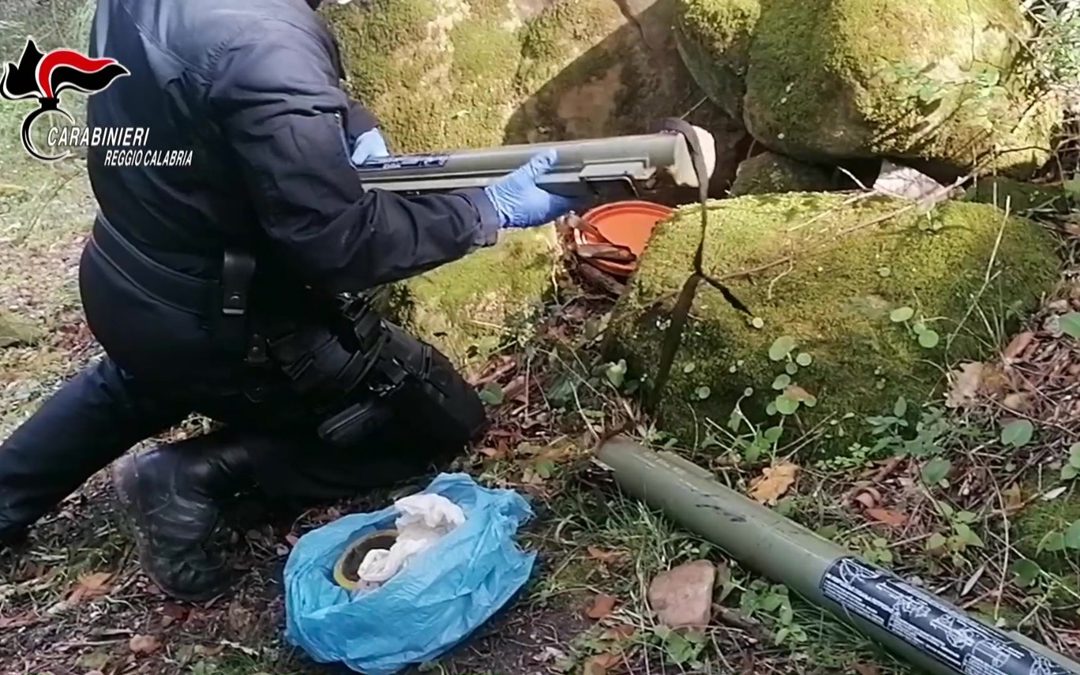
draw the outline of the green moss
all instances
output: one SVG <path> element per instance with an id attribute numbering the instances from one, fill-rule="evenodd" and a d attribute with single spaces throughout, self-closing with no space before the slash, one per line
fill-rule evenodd
<path id="1" fill-rule="evenodd" d="M 750 42 L 760 11 L 760 0 L 678 0 L 674 29 L 676 41 L 682 59 L 700 87 L 733 118 L 742 119 L 742 99 L 745 93 L 744 79 L 749 65 Z"/>
<path id="2" fill-rule="evenodd" d="M 1031 306 L 1056 277 L 1054 240 L 1040 227 L 1020 219 L 1003 220 L 1002 213 L 987 205 L 947 203 L 928 215 L 916 215 L 906 202 L 876 198 L 849 205 L 844 195 L 803 193 L 744 197 L 710 204 L 710 229 L 705 259 L 708 272 L 718 276 L 757 269 L 762 271 L 727 280 L 733 292 L 765 323 L 756 330 L 712 288 L 701 287 L 660 408 L 665 426 L 691 441 L 706 419 L 723 426 L 746 388 L 754 391 L 741 407 L 751 419 L 764 420 L 766 404 L 779 393 L 769 388 L 785 366 L 769 359 L 769 347 L 781 336 L 791 336 L 814 361 L 792 379 L 817 399 L 817 407 L 800 409 L 798 421 L 805 430 L 828 419 L 841 422 L 847 436 L 823 443 L 822 450 L 832 452 L 861 436 L 864 416 L 882 413 L 901 395 L 923 402 L 942 381 L 941 364 L 984 356 L 994 348 L 995 339 L 979 321 L 963 321 L 976 295 L 983 307 Z M 612 323 L 612 350 L 651 380 L 673 300 L 687 275 L 698 236 L 698 210 L 687 207 L 659 227 L 642 259 L 631 289 L 618 305 Z M 924 350 L 904 326 L 890 322 L 889 311 L 900 306 L 913 306 L 941 336 L 939 347 Z M 1001 237 L 992 280 L 984 289 L 984 277 L 1000 231 Z M 708 399 L 699 401 L 699 387 L 709 387 Z"/>
<path id="3" fill-rule="evenodd" d="M 1030 89 L 1019 55 L 1019 42 L 1029 31 L 1017 4 L 1011 0 L 931 0 L 921 3 L 898 3 L 887 0 L 769 0 L 763 3 L 749 47 L 743 116 L 752 134 L 771 148 L 794 157 L 810 160 L 888 156 L 922 161 L 938 175 L 961 173 L 978 164 L 982 170 L 1028 176 L 1049 157 L 1051 133 L 1060 119 L 1060 106 L 1044 94 Z M 696 74 L 705 69 L 701 61 L 714 61 L 713 78 L 727 73 L 729 55 L 703 51 L 687 60 Z M 709 0 L 733 12 L 742 5 L 741 0 Z M 699 31 L 709 23 L 699 19 Z"/>
<path id="4" fill-rule="evenodd" d="M 1071 200 L 1069 194 L 1061 185 L 1040 185 L 999 177 L 991 177 L 980 180 L 965 193 L 964 201 L 992 204 L 1003 210 L 1007 208 L 1012 213 L 1022 214 L 1033 211 L 1043 211 L 1050 210 L 1067 213 Z"/>
<path id="5" fill-rule="evenodd" d="M 516 336 L 533 313 L 551 293 L 557 255 L 553 228 L 549 226 L 535 230 L 505 232 L 496 246 L 479 250 L 462 259 L 392 287 L 388 307 L 388 316 L 414 334 L 438 347 L 458 367 L 469 373 L 482 366 L 501 345 Z"/>
<path id="6" fill-rule="evenodd" d="M 1012 536 L 1018 550 L 1026 557 L 1035 561 L 1044 569 L 1057 574 L 1074 573 L 1080 564 L 1080 551 L 1075 550 L 1055 551 L 1039 551 L 1039 545 L 1045 535 L 1054 531 L 1062 533 L 1074 522 L 1080 519 L 1080 495 L 1074 490 L 1069 493 L 1051 501 L 1035 501 L 1023 510 L 1012 522 Z"/>
<path id="7" fill-rule="evenodd" d="M 657 119 L 686 113 L 700 97 L 678 59 L 668 27 L 672 0 L 658 0 L 628 20 L 617 3 L 606 0 L 564 0 L 535 7 L 501 0 L 376 0 L 329 9 L 329 18 L 339 35 L 351 93 L 377 113 L 395 152 L 413 152 L 464 147 L 488 147 L 510 142 L 643 132 Z"/>
<path id="8" fill-rule="evenodd" d="M 746 160 L 739 165 L 735 181 L 730 190 L 731 196 L 808 191 L 827 191 L 836 187 L 832 171 L 824 167 L 805 163 L 774 153 L 766 152 Z"/>

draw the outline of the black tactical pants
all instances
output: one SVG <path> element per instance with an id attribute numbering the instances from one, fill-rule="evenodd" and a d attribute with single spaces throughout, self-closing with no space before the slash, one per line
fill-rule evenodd
<path id="1" fill-rule="evenodd" d="M 0 539 L 15 535 L 38 519 L 92 475 L 139 442 L 176 425 L 193 411 L 205 412 L 226 426 L 228 433 L 239 436 L 251 454 L 258 489 L 268 496 L 304 499 L 330 499 L 352 495 L 368 488 L 385 485 L 425 471 L 432 462 L 448 456 L 448 449 L 431 447 L 430 442 L 410 431 L 410 425 L 391 422 L 356 449 L 329 448 L 316 437 L 313 424 L 295 420 L 295 411 L 226 396 L 216 400 L 191 401 L 172 393 L 148 391 L 106 357 L 68 382 L 0 446 Z"/>
<path id="2" fill-rule="evenodd" d="M 90 477 L 137 443 L 175 426 L 195 411 L 223 424 L 232 438 L 239 438 L 251 457 L 257 488 L 270 497 L 332 500 L 419 474 L 462 448 L 439 447 L 404 410 L 387 411 L 388 422 L 351 448 L 332 447 L 318 439 L 315 429 L 321 420 L 289 387 L 284 379 L 243 367 L 227 367 L 216 356 L 197 320 L 154 302 L 93 254 L 84 254 L 80 273 L 83 302 L 91 328 L 110 355 L 73 378 L 39 408 L 35 414 L 0 445 L 0 540 L 20 533 Z"/>

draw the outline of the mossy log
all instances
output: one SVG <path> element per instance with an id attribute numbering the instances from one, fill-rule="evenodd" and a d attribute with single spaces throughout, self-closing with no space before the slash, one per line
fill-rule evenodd
<path id="1" fill-rule="evenodd" d="M 753 422 L 824 432 L 819 449 L 835 454 L 866 433 L 865 417 L 887 412 L 901 395 L 914 402 L 925 402 L 943 381 L 942 364 L 962 359 L 981 360 L 997 346 L 977 308 L 1002 322 L 1033 305 L 1056 278 L 1055 240 L 1042 227 L 981 204 L 945 203 L 922 215 L 911 202 L 871 196 L 854 202 L 849 194 L 795 193 L 783 195 L 748 196 L 709 204 L 710 227 L 704 259 L 706 272 L 723 280 L 752 311 L 755 321 L 731 308 L 716 290 L 701 284 L 658 410 L 663 426 L 690 442 L 707 432 L 710 424 L 726 426 L 736 406 Z M 699 208 L 686 206 L 657 228 L 628 292 L 618 303 L 609 330 L 611 356 L 625 359 L 651 388 L 674 300 L 688 274 L 699 231 Z M 906 321 L 893 322 L 892 311 L 906 307 L 913 309 Z M 786 399 L 781 408 L 797 403 L 794 415 L 776 410 L 778 396 Z"/>
<path id="2" fill-rule="evenodd" d="M 503 232 L 495 246 L 479 250 L 459 260 L 390 287 L 385 300 L 387 316 L 417 336 L 429 342 L 446 354 L 457 367 L 467 374 L 475 374 L 499 348 L 527 329 L 528 321 L 553 294 L 559 258 L 559 249 L 554 226 L 535 229 Z"/>
<path id="3" fill-rule="evenodd" d="M 939 177 L 952 177 L 977 167 L 983 172 L 998 171 L 1025 178 L 1050 158 L 1052 134 L 1061 117 L 1061 104 L 1034 85 L 1024 61 L 1023 41 L 1032 32 L 1015 0 L 935 0 L 924 2 L 881 0 L 680 0 L 678 33 L 681 52 L 700 85 L 725 109 L 740 108 L 746 125 L 754 137 L 773 150 L 811 162 L 885 156 L 923 163 L 920 168 Z M 731 99 L 743 96 L 739 106 Z"/>

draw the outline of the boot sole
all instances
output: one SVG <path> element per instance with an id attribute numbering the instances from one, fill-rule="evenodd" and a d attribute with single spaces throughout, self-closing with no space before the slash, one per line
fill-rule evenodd
<path id="1" fill-rule="evenodd" d="M 192 594 L 172 589 L 141 561 L 149 559 L 150 547 L 147 535 L 148 525 L 144 517 L 145 509 L 138 496 L 136 486 L 138 479 L 138 466 L 134 454 L 127 454 L 114 462 L 111 468 L 111 479 L 119 501 L 126 514 L 134 523 L 133 530 L 141 569 L 159 589 L 171 597 L 185 602 L 198 603 L 204 602 L 219 596 L 220 592 L 200 594 Z"/>

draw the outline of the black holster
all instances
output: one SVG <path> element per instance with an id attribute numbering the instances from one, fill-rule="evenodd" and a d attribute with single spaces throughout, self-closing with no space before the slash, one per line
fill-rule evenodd
<path id="1" fill-rule="evenodd" d="M 483 405 L 472 386 L 456 371 L 448 359 L 436 349 L 381 317 L 364 297 L 348 302 L 341 313 L 348 332 L 310 328 L 293 332 L 269 342 L 269 354 L 302 394 L 316 405 L 327 418 L 318 426 L 318 435 L 326 442 L 341 448 L 356 447 L 376 428 L 394 416 L 419 429 L 434 442 L 462 446 L 482 433 L 487 421 Z"/>

